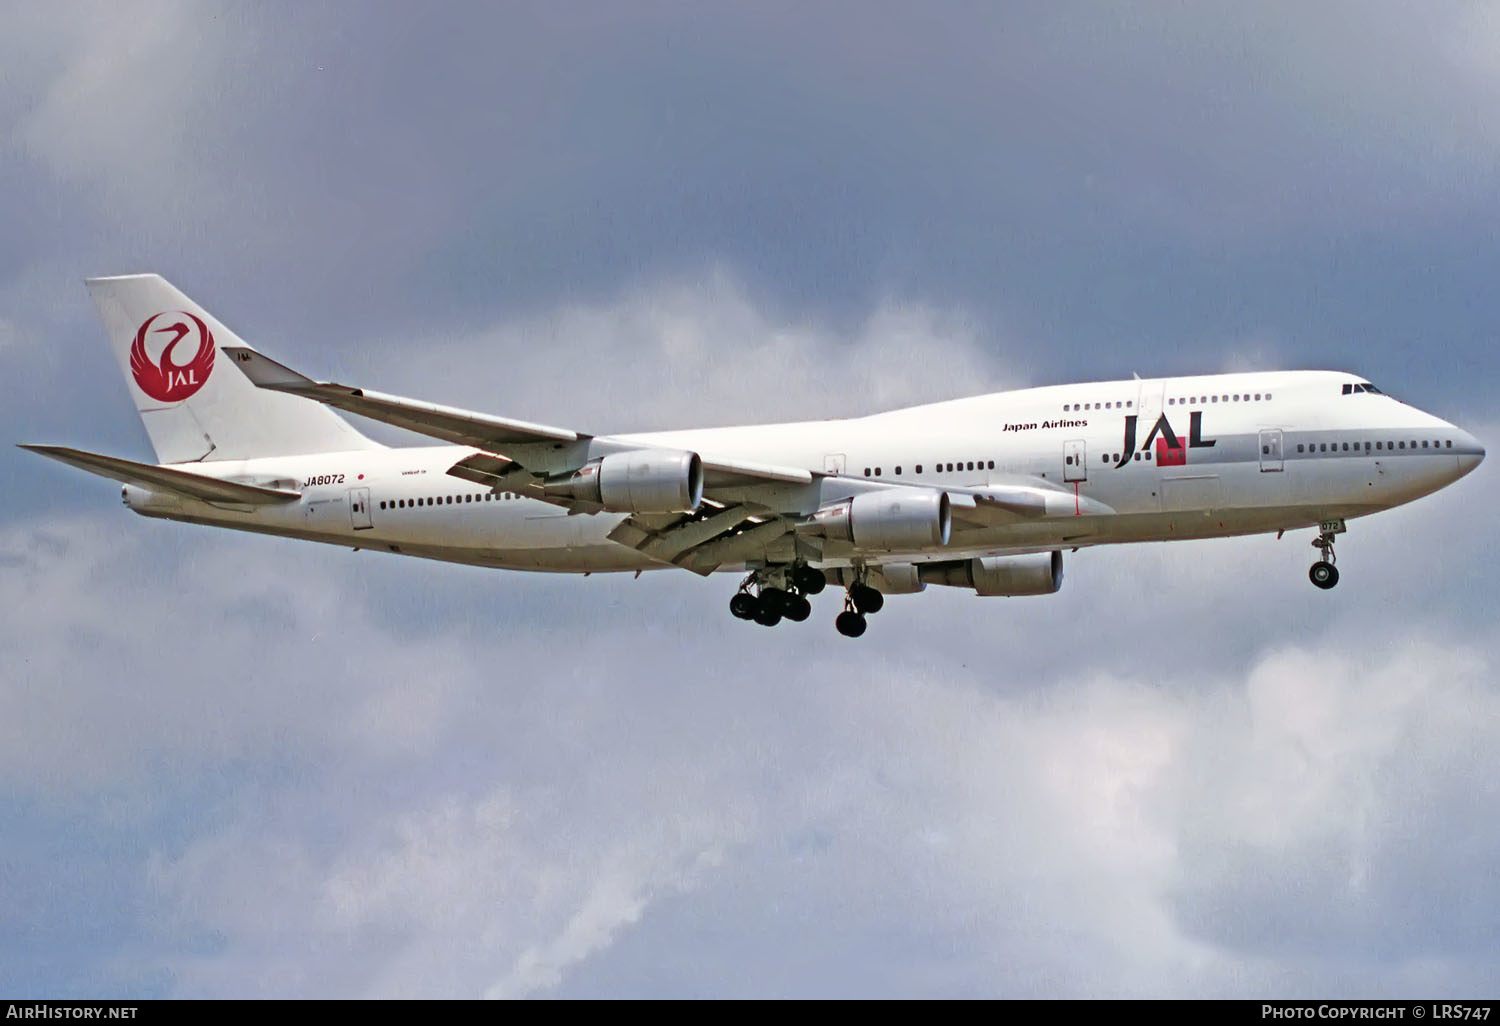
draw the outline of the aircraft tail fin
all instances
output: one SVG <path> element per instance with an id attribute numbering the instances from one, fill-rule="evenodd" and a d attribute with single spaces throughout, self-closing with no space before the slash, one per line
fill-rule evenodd
<path id="1" fill-rule="evenodd" d="M 89 278 L 86 282 L 159 461 L 165 464 L 381 448 L 329 409 L 315 402 L 258 388 L 231 366 L 219 347 L 246 345 L 220 322 L 158 274 Z"/>

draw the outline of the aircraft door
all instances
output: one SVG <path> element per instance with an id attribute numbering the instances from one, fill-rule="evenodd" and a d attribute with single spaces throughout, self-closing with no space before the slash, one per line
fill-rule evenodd
<path id="1" fill-rule="evenodd" d="M 1259 432 L 1260 460 L 1260 471 L 1265 472 L 1279 472 L 1283 470 L 1283 431 L 1279 429 L 1264 429 Z"/>
<path id="2" fill-rule="evenodd" d="M 1063 478 L 1066 482 L 1086 480 L 1086 443 L 1082 440 L 1064 442 L 1064 473 Z"/>
<path id="3" fill-rule="evenodd" d="M 1137 409 L 1139 430 L 1142 438 L 1154 426 L 1164 410 L 1163 401 L 1165 381 L 1159 380 L 1143 380 L 1139 382 Z"/>
<path id="4" fill-rule="evenodd" d="M 349 490 L 349 503 L 352 527 L 356 530 L 369 529 L 373 527 L 372 515 L 370 509 L 370 490 L 366 488 L 358 488 Z"/>

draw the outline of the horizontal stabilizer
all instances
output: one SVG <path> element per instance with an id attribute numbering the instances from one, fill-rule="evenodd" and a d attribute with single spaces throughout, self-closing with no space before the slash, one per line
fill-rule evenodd
<path id="1" fill-rule="evenodd" d="M 97 475 L 158 492 L 167 492 L 202 501 L 243 505 L 268 505 L 294 502 L 301 497 L 299 492 L 264 487 L 217 479 L 182 470 L 146 464 L 65 447 L 24 444 L 20 447 Z"/>

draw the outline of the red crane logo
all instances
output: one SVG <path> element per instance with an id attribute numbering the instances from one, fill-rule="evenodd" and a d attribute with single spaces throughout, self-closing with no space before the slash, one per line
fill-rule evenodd
<path id="1" fill-rule="evenodd" d="M 159 312 L 142 323 L 130 348 L 130 366 L 135 382 L 146 395 L 160 402 L 179 403 L 195 394 L 206 382 L 213 366 L 216 349 L 212 335 L 203 320 L 189 312 Z M 197 351 L 185 364 L 173 362 L 174 351 L 187 336 L 196 334 Z M 165 335 L 170 336 L 156 362 L 152 362 L 146 347 L 148 335 Z"/>

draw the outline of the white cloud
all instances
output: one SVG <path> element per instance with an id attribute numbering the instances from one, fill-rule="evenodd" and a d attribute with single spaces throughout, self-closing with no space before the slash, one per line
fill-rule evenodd
<path id="1" fill-rule="evenodd" d="M 648 429 L 848 416 L 1011 386 L 1017 379 L 1005 370 L 969 315 L 918 301 L 887 300 L 860 323 L 844 330 L 814 321 L 773 317 L 722 267 L 695 279 L 669 281 L 633 290 L 606 302 L 573 304 L 536 316 L 508 319 L 472 334 L 415 340 L 404 338 L 372 342 L 360 355 L 359 380 L 372 387 L 601 433 Z M 318 375 L 318 352 L 278 355 Z"/>
<path id="2" fill-rule="evenodd" d="M 160 210 L 211 167 L 217 131 L 210 112 L 234 53 L 252 45 L 248 23 L 202 5 L 168 2 L 136 6 L 93 4 L 74 8 L 69 18 L 24 16 L 6 46 L 23 61 L 22 70 L 13 71 L 24 94 L 32 98 L 16 121 L 11 143 L 65 181 L 89 186 L 105 204 L 135 209 L 142 204 Z M 47 61 L 28 61 L 19 54 L 36 48 L 51 56 Z"/>

